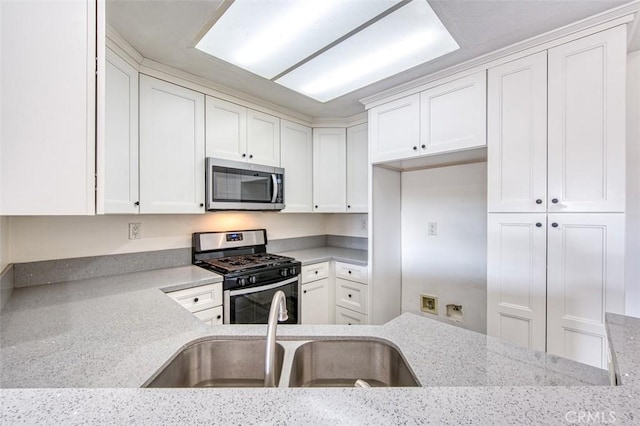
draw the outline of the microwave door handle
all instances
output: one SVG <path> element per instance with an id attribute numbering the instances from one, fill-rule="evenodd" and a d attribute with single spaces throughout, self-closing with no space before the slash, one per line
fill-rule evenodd
<path id="1" fill-rule="evenodd" d="M 271 201 L 271 203 L 275 203 L 277 199 L 278 195 L 277 175 L 275 174 L 271 174 L 271 176 L 273 184 L 273 195 Z"/>

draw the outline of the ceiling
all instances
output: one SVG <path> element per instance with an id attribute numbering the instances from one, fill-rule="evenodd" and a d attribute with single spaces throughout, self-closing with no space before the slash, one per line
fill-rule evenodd
<path id="1" fill-rule="evenodd" d="M 430 5 L 460 46 L 459 50 L 363 88 L 326 103 L 321 103 L 228 63 L 205 54 L 193 48 L 202 29 L 206 28 L 223 0 L 108 0 L 106 4 L 108 24 L 135 48 L 142 56 L 264 100 L 317 118 L 330 117 L 348 117 L 364 111 L 360 99 L 495 50 L 629 2 L 629 0 L 430 0 Z M 374 0 L 344 0 L 349 1 L 378 1 Z"/>

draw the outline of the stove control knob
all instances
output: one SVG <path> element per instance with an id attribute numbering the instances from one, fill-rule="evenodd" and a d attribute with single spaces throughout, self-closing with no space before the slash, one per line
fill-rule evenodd
<path id="1" fill-rule="evenodd" d="M 258 281 L 257 280 L 256 276 L 251 276 L 248 278 L 249 282 L 249 283 L 254 284 Z"/>
<path id="2" fill-rule="evenodd" d="M 280 274 L 282 277 L 286 277 L 290 274 L 289 273 L 288 269 L 284 268 L 286 269 L 282 269 L 280 270 Z"/>
<path id="3" fill-rule="evenodd" d="M 293 267 L 289 269 L 289 275 L 296 275 L 297 273 L 296 269 L 297 268 Z"/>
<path id="4" fill-rule="evenodd" d="M 246 279 L 244 278 L 238 278 L 237 283 L 240 286 L 245 286 L 246 284 Z"/>

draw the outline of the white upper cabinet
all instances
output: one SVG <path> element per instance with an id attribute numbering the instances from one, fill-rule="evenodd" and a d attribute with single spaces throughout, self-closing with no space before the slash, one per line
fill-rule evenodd
<path id="1" fill-rule="evenodd" d="M 346 132 L 344 128 L 314 128 L 313 133 L 313 188 L 314 212 L 328 213 L 333 212 L 346 212 Z"/>
<path id="2" fill-rule="evenodd" d="M 134 214 L 139 212 L 138 153 L 139 146 L 138 139 L 138 71 L 112 51 L 107 48 L 106 57 L 105 110 L 105 130 L 104 147 L 98 147 L 98 168 L 97 213 L 102 214 Z"/>
<path id="3" fill-rule="evenodd" d="M 547 352 L 602 368 L 607 369 L 607 347 L 605 323 L 605 312 L 624 314 L 624 214 L 548 214 L 549 226 L 548 230 L 547 335 Z"/>
<path id="4" fill-rule="evenodd" d="M 284 192 L 285 198 L 285 209 L 281 212 L 313 212 L 313 156 L 312 129 L 286 120 L 281 120 L 281 165 L 285 170 Z"/>
<path id="5" fill-rule="evenodd" d="M 86 1 L 48 2 L 1 1 L 0 36 L 2 40 L 0 96 L 0 138 L 2 155 L 0 161 L 0 215 L 91 215 L 95 213 L 96 74 L 96 56 L 97 18 L 105 15 L 96 13 L 96 8 L 103 8 L 105 3 Z"/>
<path id="6" fill-rule="evenodd" d="M 347 208 L 347 213 L 366 213 L 368 209 L 368 140 L 367 136 L 368 132 L 368 127 L 366 123 L 353 127 L 347 128 L 346 159 Z"/>
<path id="7" fill-rule="evenodd" d="M 420 140 L 420 97 L 418 93 L 410 96 L 386 103 L 369 110 L 369 133 L 371 162 L 376 163 L 410 157 L 417 154 Z"/>
<path id="8" fill-rule="evenodd" d="M 484 70 L 468 77 L 463 78 L 423 91 L 420 95 L 420 151 L 422 155 L 446 152 L 477 147 L 486 145 L 486 74 Z"/>
<path id="9" fill-rule="evenodd" d="M 247 109 L 236 104 L 208 96 L 206 96 L 206 156 L 209 157 L 221 158 L 238 161 L 245 161 L 247 157 L 247 150 L 246 146 L 247 138 Z"/>
<path id="10" fill-rule="evenodd" d="M 548 176 L 548 210 L 555 212 L 623 212 L 625 205 L 625 90 L 626 54 L 626 30 L 624 25 L 553 48 L 549 50 L 549 85 Z"/>
<path id="11" fill-rule="evenodd" d="M 246 161 L 252 163 L 280 167 L 280 119 L 230 102 L 207 96 L 206 101 L 206 156 L 237 161 Z"/>
<path id="12" fill-rule="evenodd" d="M 546 212 L 547 198 L 546 194 L 547 180 L 547 56 L 546 51 L 489 69 L 488 78 L 488 212 Z"/>
<path id="13" fill-rule="evenodd" d="M 270 115 L 249 109 L 247 116 L 247 145 L 248 161 L 253 163 L 280 167 L 280 119 Z"/>
<path id="14" fill-rule="evenodd" d="M 204 213 L 204 132 L 204 95 L 200 93 L 151 77 L 140 75 L 140 213 Z"/>

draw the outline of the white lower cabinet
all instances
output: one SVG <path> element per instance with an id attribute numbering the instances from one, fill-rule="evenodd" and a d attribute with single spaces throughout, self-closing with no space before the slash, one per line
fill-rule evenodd
<path id="1" fill-rule="evenodd" d="M 302 285 L 301 308 L 301 324 L 330 324 L 329 311 L 329 279 L 325 278 L 313 282 Z"/>
<path id="2" fill-rule="evenodd" d="M 489 214 L 488 229 L 487 334 L 504 339 L 521 346 L 541 350 L 603 369 L 607 368 L 607 347 L 605 325 L 605 312 L 624 314 L 624 215 L 615 213 L 595 214 L 530 214 Z"/>
<path id="3" fill-rule="evenodd" d="M 362 314 L 354 311 L 337 306 L 336 308 L 335 323 L 341 325 L 364 325 L 368 324 L 367 315 Z"/>
<path id="4" fill-rule="evenodd" d="M 605 312 L 624 314 L 624 214 L 549 214 L 547 277 L 547 352 L 607 370 L 607 344 L 605 324 Z"/>
<path id="5" fill-rule="evenodd" d="M 367 299 L 368 295 L 367 290 L 367 286 L 363 284 L 347 280 L 340 278 L 336 278 L 336 305 L 359 312 L 366 315 L 368 306 Z"/>
<path id="6" fill-rule="evenodd" d="M 223 310 L 222 306 L 223 300 L 222 283 L 216 283 L 165 293 L 170 297 L 175 300 L 186 309 L 193 313 L 197 318 L 206 323 L 212 325 L 218 325 L 223 323 Z"/>

